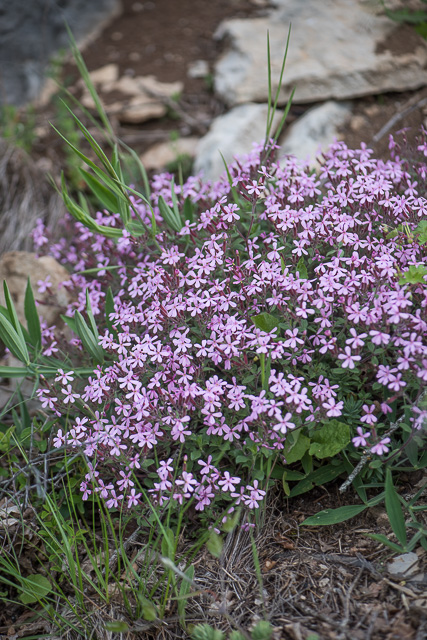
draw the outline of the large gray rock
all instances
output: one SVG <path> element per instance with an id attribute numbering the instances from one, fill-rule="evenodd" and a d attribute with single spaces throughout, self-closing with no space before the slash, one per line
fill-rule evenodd
<path id="1" fill-rule="evenodd" d="M 196 172 L 203 171 L 203 179 L 217 181 L 225 171 L 223 159 L 228 163 L 236 156 L 247 154 L 252 148 L 253 142 L 261 142 L 265 137 L 268 108 L 266 105 L 248 103 L 234 108 L 224 115 L 215 119 L 208 133 L 199 141 L 194 168 Z M 283 113 L 276 112 L 271 134 L 273 135 Z"/>
<path id="2" fill-rule="evenodd" d="M 319 166 L 316 160 L 322 150 L 326 150 L 335 138 L 339 139 L 339 131 L 351 117 L 352 109 L 352 103 L 329 101 L 310 109 L 287 129 L 279 141 L 281 148 L 281 153 L 297 156 L 300 160 L 309 162 L 310 167 L 315 168 Z"/>
<path id="3" fill-rule="evenodd" d="M 69 26 L 77 41 L 81 41 L 99 31 L 110 17 L 119 10 L 120 0 L 0 0 L 0 102 L 18 106 L 36 98 L 42 87 L 44 74 L 50 58 L 60 50 L 70 48 L 65 23 Z"/>
<path id="4" fill-rule="evenodd" d="M 286 102 L 293 87 L 297 87 L 294 102 L 304 103 L 335 99 L 345 99 L 388 91 L 403 91 L 427 85 L 427 42 L 413 31 L 404 53 L 389 50 L 393 45 L 393 37 L 401 27 L 385 16 L 375 14 L 370 8 L 372 3 L 350 0 L 274 0 L 278 7 L 268 17 L 253 19 L 237 19 L 224 21 L 217 32 L 218 37 L 227 37 L 232 47 L 217 62 L 215 70 L 215 90 L 230 105 L 252 101 L 265 102 L 267 98 L 267 30 L 270 40 L 273 86 L 276 91 L 289 28 L 292 24 L 289 49 L 280 100 L 282 104 Z"/>

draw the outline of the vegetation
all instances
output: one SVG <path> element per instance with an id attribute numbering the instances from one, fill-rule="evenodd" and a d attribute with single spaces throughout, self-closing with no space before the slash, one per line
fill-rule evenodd
<path id="1" fill-rule="evenodd" d="M 343 491 L 352 484 L 355 504 L 322 511 L 305 521 L 305 526 L 338 524 L 384 501 L 394 536 L 376 535 L 376 539 L 397 553 L 427 546 L 420 490 L 404 500 L 395 488 L 400 474 L 415 474 L 426 467 L 427 453 L 422 445 L 427 415 L 425 384 L 427 380 L 427 281 L 426 132 L 421 130 L 416 153 L 410 158 L 392 137 L 389 162 L 377 161 L 365 144 L 353 151 L 337 141 L 324 153 L 321 171 L 314 172 L 291 157 L 278 161 L 279 149 L 270 129 L 278 99 L 270 95 L 266 139 L 247 156 L 226 167 L 222 180 L 212 185 L 195 176 L 177 184 L 168 172 L 149 181 L 142 166 L 139 186 L 126 184 L 127 164 L 138 164 L 137 155 L 117 144 L 101 110 L 100 115 L 112 151 L 107 153 L 70 109 L 66 110 L 92 150 L 91 158 L 77 147 L 78 137 L 58 131 L 79 163 L 77 170 L 91 197 L 71 193 L 63 177 L 61 191 L 69 212 L 59 242 L 39 220 L 33 236 L 38 252 L 51 254 L 70 269 L 66 286 L 73 299 L 63 316 L 64 327 L 48 327 L 41 321 L 31 285 L 26 290 L 25 327 L 19 320 L 6 283 L 4 287 L 6 306 L 0 309 L 0 339 L 22 366 L 1 368 L 2 376 L 31 379 L 41 408 L 32 416 L 22 392 L 1 413 L 2 488 L 9 494 L 0 517 L 9 524 L 0 564 L 3 599 L 24 604 L 48 621 L 59 637 L 89 637 L 153 631 L 175 616 L 184 632 L 195 638 L 224 638 L 223 631 L 188 617 L 188 603 L 199 597 L 217 604 L 215 592 L 199 585 L 193 560 L 205 545 L 213 557 L 224 558 L 224 541 L 232 532 L 243 531 L 250 535 L 253 560 L 263 601 L 262 577 L 254 535 L 261 524 L 268 495 L 281 481 L 283 501 L 338 480 Z M 247 630 L 236 624 L 225 607 L 217 605 L 218 615 L 233 629 L 228 638 L 270 638 L 273 630 L 267 618 Z M 29 545 L 36 563 L 31 571 L 21 565 L 20 554 Z M 136 555 L 129 559 L 127 551 L 137 536 L 143 541 Z M 81 58 L 77 56 L 82 74 L 91 91 L 90 80 Z M 32 511 L 29 525 L 22 512 L 28 505 Z M 49 280 L 38 283 L 39 291 L 49 290 Z"/>

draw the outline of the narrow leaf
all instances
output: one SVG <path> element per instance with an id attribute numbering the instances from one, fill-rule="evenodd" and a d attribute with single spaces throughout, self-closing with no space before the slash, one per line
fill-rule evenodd
<path id="1" fill-rule="evenodd" d="M 82 176 L 84 180 L 98 200 L 101 205 L 108 211 L 111 213 L 117 213 L 118 207 L 117 197 L 95 177 L 84 169 L 79 169 L 79 172 Z"/>
<path id="2" fill-rule="evenodd" d="M 76 311 L 74 316 L 77 333 L 81 340 L 85 349 L 97 364 L 102 364 L 104 360 L 104 353 L 102 348 L 98 344 L 93 333 L 88 327 L 83 317 L 80 312 Z"/>
<path id="3" fill-rule="evenodd" d="M 401 545 L 405 546 L 407 541 L 405 520 L 400 499 L 394 487 L 391 470 L 388 467 L 386 471 L 385 494 L 385 505 L 387 513 L 392 529 Z"/>
<path id="4" fill-rule="evenodd" d="M 28 279 L 25 294 L 24 307 L 24 311 L 28 329 L 31 340 L 31 344 L 36 348 L 41 347 L 41 330 L 39 316 L 37 310 L 29 277 Z"/>
<path id="5" fill-rule="evenodd" d="M 22 330 L 21 332 L 21 336 L 17 333 L 12 325 L 3 314 L 0 314 L 0 339 L 14 356 L 22 362 L 28 365 L 30 364 L 30 360 L 26 344 L 22 336 Z"/>
<path id="6" fill-rule="evenodd" d="M 327 509 L 321 511 L 315 515 L 308 518 L 302 522 L 302 525 L 311 526 L 321 526 L 332 525 L 343 522 L 354 517 L 366 509 L 367 505 L 349 505 L 333 509 Z"/>

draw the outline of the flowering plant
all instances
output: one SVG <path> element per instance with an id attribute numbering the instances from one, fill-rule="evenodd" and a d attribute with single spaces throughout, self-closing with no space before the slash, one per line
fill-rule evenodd
<path id="1" fill-rule="evenodd" d="M 213 185 L 196 176 L 177 186 L 169 173 L 155 176 L 143 195 L 129 187 L 129 209 L 96 187 L 95 177 L 87 173 L 87 184 L 114 209 L 98 211 L 95 218 L 65 219 L 62 240 L 51 243 L 41 221 L 33 234 L 39 252 L 48 251 L 72 270 L 65 285 L 75 296 L 65 319 L 76 335 L 62 348 L 52 327 L 42 328 L 43 358 L 57 363 L 60 348 L 69 353 L 68 365 L 57 366 L 54 378 L 44 375 L 38 395 L 43 407 L 57 415 L 59 427 L 54 444 L 81 450 L 88 460 L 88 471 L 81 485 L 84 500 L 97 491 L 111 508 L 134 507 L 143 501 L 143 487 L 157 504 L 192 502 L 196 511 L 216 516 L 220 504 L 258 509 L 270 477 L 282 477 L 288 493 L 287 480 L 300 480 L 293 494 L 311 487 L 328 460 L 333 460 L 321 482 L 352 470 L 360 447 L 378 457 L 414 437 L 425 426 L 427 411 L 422 402 L 422 388 L 427 379 L 427 268 L 426 131 L 421 131 L 417 159 L 408 164 L 391 137 L 392 158 L 386 162 L 374 159 L 365 144 L 355 151 L 336 141 L 325 154 L 319 174 L 290 157 L 277 161 L 277 144 L 255 146 L 252 153 L 229 166 L 223 178 Z M 93 371 L 85 382 L 73 363 L 86 360 L 93 360 Z M 78 218 L 79 211 L 69 198 L 70 211 Z"/>

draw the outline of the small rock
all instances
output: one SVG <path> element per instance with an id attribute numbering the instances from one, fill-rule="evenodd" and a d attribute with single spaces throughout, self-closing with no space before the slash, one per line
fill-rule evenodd
<path id="1" fill-rule="evenodd" d="M 129 100 L 121 102 L 115 102 L 109 105 L 106 109 L 107 115 L 114 115 L 123 123 L 135 124 L 145 122 L 149 120 L 163 117 L 167 111 L 166 106 L 159 102 L 147 97 L 142 96 L 140 97 L 134 97 Z"/>
<path id="2" fill-rule="evenodd" d="M 308 162 L 313 169 L 318 167 L 317 157 L 321 150 L 325 150 L 334 140 L 334 138 L 339 138 L 339 130 L 350 118 L 352 107 L 351 103 L 340 103 L 330 101 L 311 109 L 290 126 L 280 141 L 283 153 L 295 156 L 302 160 Z"/>
<path id="3" fill-rule="evenodd" d="M 195 164 L 195 172 L 203 171 L 203 177 L 207 180 L 218 180 L 225 170 L 221 154 L 227 163 L 231 162 L 235 156 L 247 154 L 252 148 L 254 142 L 259 142 L 264 139 L 268 109 L 267 105 L 249 103 L 234 108 L 226 114 L 215 119 L 209 131 L 199 142 Z M 275 115 L 273 125 L 272 136 L 279 123 L 282 113 L 278 111 Z"/>
<path id="4" fill-rule="evenodd" d="M 191 62 L 188 66 L 187 75 L 191 78 L 202 78 L 206 77 L 209 73 L 209 65 L 207 61 L 203 60 L 198 60 Z"/>
<path id="5" fill-rule="evenodd" d="M 104 107 L 107 114 L 116 116 L 123 123 L 141 123 L 151 119 L 163 117 L 167 110 L 164 101 L 182 92 L 183 86 L 182 82 L 164 83 L 159 81 L 153 76 L 140 76 L 132 77 L 125 75 L 118 79 L 103 83 L 102 87 L 104 100 Z M 95 104 L 89 92 L 86 90 L 80 101 L 87 109 L 95 109 Z M 108 103 L 108 94 L 114 92 L 114 103 Z M 123 100 L 117 100 L 117 93 L 123 94 Z M 117 65 L 106 65 L 111 68 Z"/>
<path id="6" fill-rule="evenodd" d="M 103 85 L 107 83 L 111 83 L 117 81 L 119 77 L 119 68 L 117 64 L 111 63 L 89 73 L 92 82 L 96 85 Z M 83 80 L 80 81 L 83 82 Z"/>
<path id="7" fill-rule="evenodd" d="M 416 553 L 410 552 L 398 556 L 393 559 L 393 561 L 388 564 L 387 567 L 388 572 L 393 575 L 401 575 L 407 578 L 417 573 L 419 569 L 418 566 L 418 557 Z"/>
<path id="8" fill-rule="evenodd" d="M 168 165 L 176 160 L 180 156 L 187 155 L 193 158 L 195 157 L 199 139 L 194 137 L 180 138 L 175 141 L 171 141 L 157 144 L 148 149 L 141 157 L 141 162 L 147 170 L 159 171 L 165 169 Z"/>
<path id="9" fill-rule="evenodd" d="M 59 285 L 70 278 L 66 269 L 51 256 L 44 256 L 39 258 L 33 253 L 22 251 L 13 251 L 2 255 L 0 259 L 0 304 L 4 306 L 3 281 L 6 281 L 20 322 L 26 326 L 24 309 L 25 291 L 29 276 L 35 300 L 41 303 L 38 308 L 39 312 L 49 326 L 61 323 L 60 315 L 71 301 L 71 297 L 67 290 Z M 50 289 L 52 293 L 47 292 L 39 293 L 37 282 L 41 280 L 45 280 L 49 275 L 51 284 Z"/>
<path id="10" fill-rule="evenodd" d="M 353 117 L 350 122 L 350 128 L 353 132 L 357 132 L 364 127 L 367 123 L 366 118 L 362 115 L 359 114 L 354 116 Z"/>

